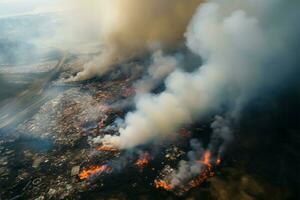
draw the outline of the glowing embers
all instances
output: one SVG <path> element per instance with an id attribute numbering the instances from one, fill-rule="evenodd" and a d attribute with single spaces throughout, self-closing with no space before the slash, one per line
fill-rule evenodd
<path id="1" fill-rule="evenodd" d="M 104 165 L 94 165 L 96 166 L 92 166 L 83 170 L 79 175 L 80 180 L 87 180 L 92 177 L 95 176 L 99 175 L 103 173 L 112 173 L 112 168 L 108 166 Z"/>
<path id="2" fill-rule="evenodd" d="M 166 181 L 160 180 L 155 180 L 154 182 L 154 186 L 157 188 L 163 188 L 165 190 L 169 191 L 173 190 L 173 189 L 172 185 L 168 184 Z"/>
<path id="3" fill-rule="evenodd" d="M 196 187 L 200 186 L 203 183 L 209 178 L 215 175 L 215 174 L 212 170 L 211 168 L 206 168 L 208 169 L 203 170 L 198 177 L 193 180 L 189 182 L 189 186 L 193 188 Z"/>
<path id="4" fill-rule="evenodd" d="M 143 169 L 148 165 L 151 159 L 151 155 L 147 152 L 143 154 L 142 154 L 139 159 L 135 162 L 135 165 L 142 170 Z"/>

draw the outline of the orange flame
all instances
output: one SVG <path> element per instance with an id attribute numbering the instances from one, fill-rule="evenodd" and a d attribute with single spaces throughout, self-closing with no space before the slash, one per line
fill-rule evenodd
<path id="1" fill-rule="evenodd" d="M 135 164 L 141 169 L 142 169 L 149 164 L 151 158 L 150 154 L 146 152 L 146 153 L 143 154 L 141 158 L 137 160 Z"/>
<path id="2" fill-rule="evenodd" d="M 209 151 L 207 151 L 204 153 L 203 160 L 199 161 L 207 166 L 207 168 L 201 171 L 199 176 L 195 179 L 189 182 L 189 185 L 192 187 L 197 187 L 207 180 L 210 177 L 214 176 L 216 174 L 213 171 L 211 161 L 211 152 Z M 221 162 L 222 161 L 218 158 L 216 162 L 217 164 Z"/>
<path id="3" fill-rule="evenodd" d="M 103 166 L 92 166 L 88 169 L 84 169 L 79 175 L 80 180 L 86 180 L 90 178 L 90 177 L 94 175 L 103 173 L 104 172 L 109 172 L 109 174 L 112 170 L 112 168 L 105 165 L 101 165 Z"/>
<path id="4" fill-rule="evenodd" d="M 209 168 L 212 168 L 211 159 L 211 152 L 209 151 L 205 151 L 204 155 L 202 160 L 196 161 L 205 165 Z"/>
<path id="5" fill-rule="evenodd" d="M 209 167 L 211 167 L 211 162 L 210 164 L 211 158 L 211 152 L 210 151 L 206 151 L 204 154 L 203 161 L 202 162 Z"/>
<path id="6" fill-rule="evenodd" d="M 199 186 L 205 182 L 206 180 L 215 175 L 213 165 L 211 161 L 212 161 L 212 156 L 211 152 L 207 150 L 204 154 L 202 160 L 196 161 L 198 162 L 204 165 L 205 165 L 201 170 L 198 176 L 194 179 L 188 182 L 188 186 L 179 187 L 184 191 L 187 191 L 191 189 Z M 162 188 L 168 191 L 174 190 L 174 188 L 166 182 L 162 180 L 155 180 L 155 187 L 158 188 Z M 221 159 L 219 156 L 216 161 L 215 159 L 215 165 L 220 165 L 221 161 Z"/>
<path id="7" fill-rule="evenodd" d="M 105 145 L 97 148 L 98 151 L 111 152 L 118 152 L 119 150 L 112 146 Z"/>
<path id="8" fill-rule="evenodd" d="M 171 191 L 173 188 L 171 185 L 162 180 L 155 180 L 154 183 L 156 188 L 162 188 L 168 191 Z"/>

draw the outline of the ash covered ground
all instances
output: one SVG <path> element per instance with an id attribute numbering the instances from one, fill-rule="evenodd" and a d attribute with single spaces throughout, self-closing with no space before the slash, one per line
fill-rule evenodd
<path id="1" fill-rule="evenodd" d="M 178 131 L 179 137 L 170 140 L 139 147 L 134 151 L 112 149 L 93 142 L 94 138 L 108 134 L 118 134 L 119 122 L 127 112 L 134 109 L 135 84 L 143 75 L 144 71 L 135 69 L 134 75 L 129 71 L 142 61 L 132 61 L 128 68 L 124 67 L 107 75 L 103 78 L 74 83 L 66 83 L 62 80 L 76 73 L 76 69 L 85 62 L 86 57 L 63 54 L 55 63 L 43 80 L 44 84 L 40 84 L 40 78 L 32 82 L 27 88 L 35 88 L 34 92 L 24 92 L 11 103 L 19 106 L 13 114 L 2 115 L 0 147 L 0 195 L 1 199 L 122 199 L 266 199 L 297 199 L 299 195 L 299 140 L 299 111 L 291 109 L 291 104 L 295 108 L 299 108 L 299 93 L 292 91 L 279 95 L 275 100 L 273 105 L 254 103 L 248 106 L 251 108 L 235 127 L 235 140 L 230 144 L 226 153 L 218 160 L 203 161 L 205 168 L 201 176 L 175 189 L 158 184 L 167 183 L 169 174 L 177 167 L 180 160 L 187 159 L 188 153 L 192 148 L 190 143 L 191 139 L 201 140 L 206 147 L 213 132 L 211 124 L 215 116 L 208 117 L 200 122 L 191 124 Z M 159 84 L 153 88 L 154 92 L 159 92 L 164 84 Z"/>

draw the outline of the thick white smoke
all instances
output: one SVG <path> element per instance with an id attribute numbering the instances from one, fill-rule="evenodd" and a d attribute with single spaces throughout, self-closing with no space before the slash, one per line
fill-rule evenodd
<path id="1" fill-rule="evenodd" d="M 154 52 L 152 56 L 152 62 L 148 68 L 147 73 L 142 79 L 135 84 L 135 87 L 138 94 L 141 93 L 149 92 L 153 89 L 159 84 L 171 73 L 177 68 L 178 68 L 180 61 L 180 56 L 177 57 L 164 55 L 161 50 Z"/>
<path id="2" fill-rule="evenodd" d="M 116 146 L 122 149 L 135 147 L 157 139 L 167 138 L 180 127 L 191 122 L 208 113 L 217 110 L 225 105 L 232 118 L 238 117 L 242 108 L 249 102 L 261 94 L 278 89 L 282 81 L 287 81 L 297 69 L 296 63 L 298 58 L 295 52 L 299 52 L 298 27 L 298 20 L 300 16 L 300 1 L 268 0 L 263 1 L 257 0 L 249 0 L 241 2 L 233 0 L 215 0 L 201 5 L 191 22 L 186 33 L 187 45 L 191 51 L 202 57 L 204 63 L 195 73 L 188 73 L 178 70 L 174 72 L 167 78 L 165 91 L 158 95 L 146 94 L 139 98 L 136 103 L 136 111 L 127 114 L 125 121 L 126 128 L 119 130 L 120 136 L 106 136 L 102 141 Z"/>
<path id="3" fill-rule="evenodd" d="M 177 45 L 183 38 L 183 34 L 190 19 L 193 15 L 197 7 L 202 0 L 121 0 L 90 0 L 84 1 L 78 0 L 76 3 L 76 11 L 72 16 L 76 24 L 80 24 L 80 32 L 87 31 L 86 36 L 95 35 L 103 46 L 105 51 L 89 63 L 86 64 L 82 72 L 78 73 L 76 77 L 70 79 L 75 81 L 88 79 L 98 75 L 101 76 L 114 66 L 123 62 L 135 56 L 139 56 L 148 51 L 163 48 L 171 48 Z M 72 0 L 70 3 L 75 4 Z"/>

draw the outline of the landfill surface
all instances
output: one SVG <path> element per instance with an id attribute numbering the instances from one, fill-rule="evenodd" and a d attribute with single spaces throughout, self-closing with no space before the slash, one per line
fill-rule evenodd
<path id="1" fill-rule="evenodd" d="M 40 91 L 43 95 L 33 97 L 31 104 L 37 105 L 31 108 L 24 114 L 19 111 L 13 115 L 22 119 L 10 120 L 1 131 L 6 133 L 4 137 L 0 138 L 0 199 L 6 200 L 29 199 L 39 200 L 48 199 L 225 199 L 288 199 L 295 194 L 295 190 L 288 185 L 273 184 L 268 178 L 264 177 L 264 166 L 258 167 L 251 167 L 251 159 L 243 157 L 243 152 L 253 149 L 249 138 L 236 140 L 239 145 L 229 151 L 229 155 L 225 156 L 221 165 L 214 170 L 214 174 L 197 187 L 187 189 L 184 185 L 179 192 L 168 191 L 155 187 L 154 182 L 157 178 L 166 179 L 181 159 L 186 157 L 188 138 L 195 137 L 206 138 L 209 131 L 209 123 L 195 124 L 186 128 L 190 134 L 184 134 L 178 139 L 162 145 L 156 144 L 142 150 L 156 156 L 146 161 L 137 162 L 136 157 L 126 157 L 122 151 L 97 151 L 98 146 L 92 142 L 93 138 L 107 134 L 118 134 L 118 129 L 115 125 L 116 120 L 123 118 L 126 113 L 133 109 L 134 93 L 134 83 L 143 73 L 130 76 L 122 72 L 114 78 L 104 79 L 94 79 L 89 81 L 73 83 L 64 82 L 65 78 L 74 74 L 85 58 L 65 55 L 58 72 L 42 86 L 35 81 L 30 87 Z M 102 165 L 115 160 L 120 169 L 103 173 L 88 179 L 79 177 L 83 170 L 95 165 Z M 127 160 L 123 167 L 118 161 L 125 157 Z M 18 100 L 23 107 L 28 105 L 21 100 L 22 96 Z M 278 174 L 274 175 L 266 175 L 277 180 Z M 135 163 L 139 163 L 143 167 L 138 167 Z M 49 66 L 48 72 L 54 69 Z M 154 153 L 153 149 L 159 152 Z M 290 148 L 299 148 L 295 146 Z"/>

